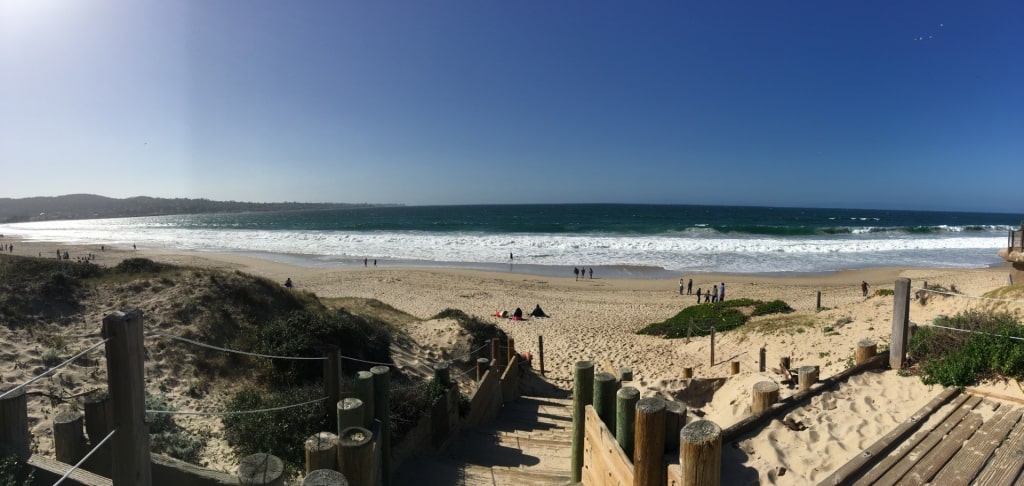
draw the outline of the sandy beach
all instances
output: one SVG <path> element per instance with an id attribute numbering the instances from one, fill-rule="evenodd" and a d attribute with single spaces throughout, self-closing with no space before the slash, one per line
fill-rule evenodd
<path id="1" fill-rule="evenodd" d="M 570 389 L 574 362 L 592 360 L 598 372 L 630 367 L 641 395 L 687 399 L 709 419 L 725 427 L 749 414 L 751 386 L 758 381 L 782 379 L 771 370 L 783 355 L 791 358 L 793 366 L 818 365 L 824 378 L 845 369 L 858 341 L 869 337 L 885 347 L 891 335 L 892 297 L 873 296 L 875 289 L 892 289 L 895 279 L 907 276 L 915 289 L 925 283 L 956 287 L 964 296 L 977 296 L 1007 284 L 1007 269 L 1000 267 L 981 269 L 882 268 L 819 275 L 790 276 L 682 274 L 672 279 L 647 280 L 557 277 L 450 269 L 394 268 L 386 265 L 353 269 L 321 269 L 300 267 L 237 255 L 106 248 L 27 242 L 7 237 L 4 242 L 14 244 L 14 254 L 54 257 L 56 249 L 68 250 L 72 260 L 92 253 L 95 264 L 112 265 L 127 257 L 139 256 L 176 264 L 239 270 L 282 282 L 289 277 L 299 289 L 324 297 L 356 297 L 376 299 L 423 320 L 451 307 L 496 323 L 515 340 L 518 350 L 536 353 L 538 340 L 543 335 L 546 378 L 563 389 Z M 940 389 L 924 386 L 917 377 L 900 377 L 894 370 L 862 375 L 790 415 L 809 427 L 798 434 L 782 429 L 777 421 L 740 443 L 744 467 L 756 470 L 761 481 L 770 484 L 798 484 L 819 480 L 930 400 Z M 757 318 L 743 328 L 716 336 L 714 363 L 710 361 L 709 338 L 669 340 L 634 333 L 643 326 L 669 318 L 696 301 L 696 296 L 678 294 L 678 278 L 693 279 L 693 290 L 725 282 L 728 299 L 784 300 L 797 311 L 784 317 Z M 5 387 L 31 377 L 39 369 L 39 345 L 23 332 L 0 327 L 0 341 L 4 342 L 2 381 Z M 911 322 L 927 323 L 939 315 L 950 315 L 985 303 L 967 297 L 931 298 L 926 305 L 913 301 L 910 313 Z M 718 378 L 718 389 L 695 398 L 686 392 L 687 382 L 680 377 L 683 367 L 692 367 L 696 378 Z M 406 365 L 421 368 L 447 341 L 409 332 L 424 339 L 422 352 L 396 355 L 415 362 Z M 552 317 L 517 322 L 492 316 L 497 311 L 530 310 L 538 304 Z M 97 335 L 103 312 L 117 310 L 112 300 L 110 309 L 98 310 L 88 321 L 66 327 L 67 334 Z M 235 465 L 223 445 L 215 441 L 205 461 L 210 467 L 231 471 Z M 50 413 L 34 412 L 32 418 L 39 451 L 47 451 Z M 147 362 L 147 379 L 157 384 L 168 372 L 156 361 Z M 758 373 L 758 349 L 766 348 L 769 371 Z M 1019 386 L 992 384 L 1003 393 L 1020 395 Z M 729 362 L 740 362 L 740 374 L 730 377 Z M 169 397 L 182 393 L 182 386 L 166 386 Z M 869 297 L 861 296 L 860 281 L 869 283 Z M 191 406 L 186 396 L 179 399 L 180 408 Z M 815 309 L 819 291 L 823 310 Z M 777 476 L 778 467 L 784 467 L 789 473 Z M 426 321 L 412 326 L 437 326 Z M 1008 310 L 1021 313 L 1020 304 Z M 15 368 L 15 361 L 30 365 Z M 793 392 L 783 386 L 783 396 Z"/>

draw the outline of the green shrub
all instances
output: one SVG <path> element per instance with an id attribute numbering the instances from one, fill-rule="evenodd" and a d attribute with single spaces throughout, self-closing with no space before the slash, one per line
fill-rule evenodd
<path id="1" fill-rule="evenodd" d="M 150 450 L 155 453 L 161 453 L 191 463 L 197 462 L 209 438 L 209 434 L 194 434 L 178 425 L 173 414 L 155 413 L 147 413 L 146 418 L 149 429 L 151 442 Z M 153 395 L 146 392 L 146 410 L 163 411 L 174 411 L 173 407 L 169 405 L 166 395 Z"/>
<path id="2" fill-rule="evenodd" d="M 748 318 L 745 314 L 731 305 L 732 300 L 724 303 L 697 304 L 684 309 L 674 316 L 660 323 L 651 324 L 636 332 L 640 334 L 663 336 L 668 339 L 686 337 L 690 332 L 692 336 L 702 336 L 710 334 L 710 330 L 712 325 L 720 332 L 738 327 L 746 322 Z M 693 324 L 690 330 L 691 319 Z"/>
<path id="3" fill-rule="evenodd" d="M 239 457 L 261 452 L 270 453 L 279 457 L 287 464 L 290 471 L 295 471 L 301 468 L 304 461 L 304 450 L 302 445 L 309 436 L 323 430 L 333 430 L 335 424 L 328 424 L 324 400 L 300 407 L 267 412 L 227 415 L 222 418 L 225 438 Z M 227 405 L 228 412 L 247 411 L 291 405 L 317 399 L 323 396 L 322 386 L 306 386 L 308 387 L 279 388 L 267 393 L 253 388 L 246 388 L 236 393 Z"/>
<path id="4" fill-rule="evenodd" d="M 875 296 L 893 296 L 894 294 L 894 290 L 892 289 L 876 289 L 874 293 Z"/>
<path id="5" fill-rule="evenodd" d="M 22 465 L 18 463 L 16 455 L 12 454 L 0 454 L 0 486 L 31 486 L 33 483 L 34 469 L 26 465 Z"/>
<path id="6" fill-rule="evenodd" d="M 754 309 L 750 315 L 753 316 L 790 313 L 795 310 L 785 302 L 781 300 L 775 300 L 770 302 L 756 304 Z"/>
<path id="7" fill-rule="evenodd" d="M 1024 341 L 1014 338 L 1024 338 L 1024 330 L 1012 315 L 1005 313 L 977 311 L 967 311 L 950 318 L 944 317 L 936 318 L 937 325 L 966 330 L 974 332 L 955 331 L 936 327 L 920 327 L 908 341 L 908 350 L 912 358 L 920 362 L 920 374 L 924 383 L 963 387 L 989 376 L 1001 375 L 1019 379 L 1024 377 Z"/>

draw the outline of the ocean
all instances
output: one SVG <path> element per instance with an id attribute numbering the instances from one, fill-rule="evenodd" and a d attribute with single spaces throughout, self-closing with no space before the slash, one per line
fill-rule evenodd
<path id="1" fill-rule="evenodd" d="M 1003 263 L 996 252 L 1006 244 L 1007 231 L 1018 228 L 1023 216 L 1016 214 L 840 209 L 743 207 L 685 205 L 572 204 L 549 205 L 398 206 L 328 210 L 191 215 L 21 223 L 0 225 L 0 233 L 35 240 L 98 245 L 117 245 L 190 252 L 229 252 L 311 267 L 355 267 L 377 260 L 379 266 L 455 267 L 546 275 L 571 275 L 573 267 L 595 268 L 595 277 L 664 278 L 694 273 L 813 274 L 872 267 L 924 267 L 979 268 Z"/>

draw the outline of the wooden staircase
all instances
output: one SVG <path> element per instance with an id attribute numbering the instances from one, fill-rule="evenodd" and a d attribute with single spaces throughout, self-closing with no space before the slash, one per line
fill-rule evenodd
<path id="1" fill-rule="evenodd" d="M 397 472 L 394 484 L 399 485 L 409 484 L 446 486 L 457 485 L 473 486 L 512 485 L 520 486 L 543 485 L 567 485 L 570 480 L 572 428 L 572 400 L 568 399 L 524 396 L 505 404 L 499 417 L 492 423 L 462 431 L 445 449 L 436 455 L 421 454 L 405 462 Z"/>

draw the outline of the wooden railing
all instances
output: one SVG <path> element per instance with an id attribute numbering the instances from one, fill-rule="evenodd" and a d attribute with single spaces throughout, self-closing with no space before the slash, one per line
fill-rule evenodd
<path id="1" fill-rule="evenodd" d="M 1024 222 L 1022 222 L 1020 230 L 1010 230 L 1008 233 L 1007 248 L 1008 252 L 1019 251 L 1024 251 Z"/>

